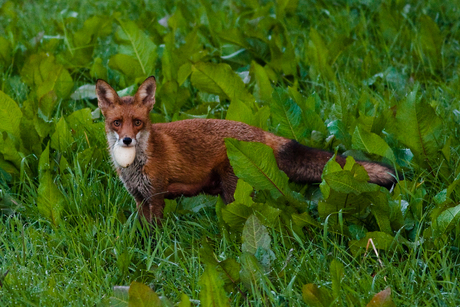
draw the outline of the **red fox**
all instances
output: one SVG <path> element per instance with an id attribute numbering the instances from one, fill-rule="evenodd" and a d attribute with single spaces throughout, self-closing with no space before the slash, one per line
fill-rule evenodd
<path id="1" fill-rule="evenodd" d="M 228 159 L 224 139 L 233 138 L 244 141 L 260 142 L 272 147 L 279 168 L 293 181 L 301 183 L 310 183 L 321 182 L 321 175 L 326 162 L 332 157 L 332 153 L 307 147 L 297 142 L 240 122 L 214 119 L 193 119 L 167 123 L 152 124 L 149 118 L 149 114 L 155 103 L 156 82 L 154 77 L 149 77 L 140 86 L 134 96 L 119 97 L 115 90 L 105 81 L 98 80 L 96 86 L 99 107 L 105 117 L 105 126 L 109 149 L 115 168 L 128 191 L 135 198 L 140 218 L 144 217 L 150 223 L 161 223 L 165 198 L 169 199 L 181 196 L 193 196 L 202 192 L 221 196 L 225 203 L 231 203 L 238 179 L 235 175 Z M 368 171 L 370 182 L 389 188 L 395 183 L 395 173 L 393 169 L 378 163 L 358 161 Z M 342 156 L 337 156 L 336 161 L 343 166 L 346 159 Z"/>

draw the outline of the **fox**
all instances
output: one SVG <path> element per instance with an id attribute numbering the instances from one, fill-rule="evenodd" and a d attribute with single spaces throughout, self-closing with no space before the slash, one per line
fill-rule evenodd
<path id="1" fill-rule="evenodd" d="M 334 153 L 309 147 L 292 140 L 241 122 L 219 119 L 190 119 L 167 123 L 151 123 L 149 115 L 155 103 L 156 77 L 150 76 L 140 85 L 134 96 L 119 97 L 117 93 L 106 81 L 99 79 L 96 84 L 97 103 L 105 119 L 105 128 L 109 151 L 114 167 L 125 187 L 135 200 L 139 218 L 150 224 L 161 225 L 166 199 L 172 199 L 182 196 L 193 196 L 203 193 L 220 196 L 226 205 L 234 200 L 234 194 L 238 179 L 233 170 L 228 157 L 224 140 L 229 137 L 242 141 L 263 143 L 272 148 L 278 166 L 292 181 L 303 184 L 320 183 L 323 169 Z M 394 169 L 378 162 L 356 161 L 368 171 L 370 182 L 390 189 L 396 180 Z M 132 156 L 127 163 L 117 156 L 117 150 L 124 150 Z M 343 167 L 346 161 L 345 156 L 337 155 L 335 160 Z"/>

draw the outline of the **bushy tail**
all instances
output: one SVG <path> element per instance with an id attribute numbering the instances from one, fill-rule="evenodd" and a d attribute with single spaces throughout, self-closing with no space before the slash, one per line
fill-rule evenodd
<path id="1" fill-rule="evenodd" d="M 275 153 L 279 168 L 285 172 L 291 180 L 301 183 L 317 183 L 321 182 L 321 176 L 325 165 L 333 155 L 332 153 L 312 148 L 302 145 L 293 140 L 288 142 L 284 145 Z M 365 168 L 369 176 L 369 182 L 374 183 L 389 189 L 395 184 L 395 172 L 392 168 L 376 162 L 356 161 Z M 345 158 L 342 156 L 337 156 L 336 161 L 343 167 L 345 164 Z"/>

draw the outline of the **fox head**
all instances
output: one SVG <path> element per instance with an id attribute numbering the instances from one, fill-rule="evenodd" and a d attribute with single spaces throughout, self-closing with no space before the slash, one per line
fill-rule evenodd
<path id="1" fill-rule="evenodd" d="M 146 144 L 150 129 L 150 121 L 149 114 L 153 107 L 155 102 L 155 97 L 156 83 L 155 79 L 152 75 L 142 83 L 134 96 L 119 97 L 117 93 L 108 83 L 103 80 L 98 80 L 96 84 L 96 92 L 98 100 L 98 105 L 105 118 L 105 126 L 109 145 L 112 149 L 116 145 L 124 147 L 129 147 Z"/>

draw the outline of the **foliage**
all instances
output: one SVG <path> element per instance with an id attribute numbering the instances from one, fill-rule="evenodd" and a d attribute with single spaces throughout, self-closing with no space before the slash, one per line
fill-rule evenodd
<path id="1" fill-rule="evenodd" d="M 310 2 L 302 0 L 270 1 L 127 1 L 123 0 L 67 2 L 42 0 L 34 2 L 0 1 L 0 305 L 172 305 L 189 306 L 193 303 L 227 305 L 348 305 L 389 306 L 407 304 L 459 305 L 460 194 L 459 137 L 460 109 L 458 55 L 460 13 L 454 4 L 437 1 L 368 1 Z M 153 122 L 167 122 L 199 117 L 237 120 L 295 140 L 302 144 L 348 156 L 343 168 L 333 158 L 326 164 L 320 185 L 301 185 L 290 182 L 285 174 L 278 169 L 271 149 L 261 144 L 225 139 L 229 159 L 239 179 L 234 202 L 225 206 L 220 198 L 201 196 L 168 201 L 163 229 L 139 229 L 133 200 L 122 187 L 108 160 L 103 122 L 94 95 L 95 80 L 103 77 L 123 95 L 130 95 L 149 74 L 157 77 L 157 102 L 151 115 Z M 391 192 L 367 182 L 368 174 L 355 160 L 373 160 L 396 167 L 401 176 Z"/>

